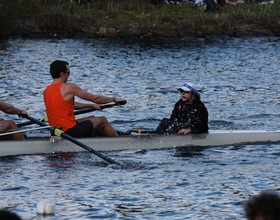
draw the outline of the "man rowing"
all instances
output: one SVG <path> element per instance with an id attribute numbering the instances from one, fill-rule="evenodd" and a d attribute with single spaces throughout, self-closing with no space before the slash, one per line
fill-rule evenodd
<path id="1" fill-rule="evenodd" d="M 18 108 L 17 108 L 11 104 L 5 102 L 0 100 L 0 110 L 4 112 L 4 113 L 11 114 L 23 115 L 27 115 L 27 112 Z M 19 130 L 17 126 L 13 120 L 5 120 L 2 118 L 0 118 L 0 133 L 11 132 L 17 131 Z M 25 139 L 22 133 L 17 133 L 7 136 L 11 139 L 16 140 L 21 140 Z"/>
<path id="2" fill-rule="evenodd" d="M 76 83 L 67 83 L 70 73 L 70 71 L 68 62 L 60 60 L 56 60 L 50 64 L 50 73 L 53 79 L 53 83 L 46 88 L 44 92 L 44 99 L 49 125 L 58 127 L 67 134 L 73 137 L 105 136 L 117 136 L 118 134 L 108 121 L 106 117 L 102 116 L 98 117 L 92 116 L 76 119 L 74 115 L 74 110 L 88 108 L 94 108 L 98 110 L 101 110 L 100 104 L 104 104 L 112 102 L 118 103 L 119 102 L 127 102 L 124 99 L 97 95 L 84 91 Z M 75 95 L 81 99 L 93 102 L 91 103 L 81 103 L 75 101 Z"/>

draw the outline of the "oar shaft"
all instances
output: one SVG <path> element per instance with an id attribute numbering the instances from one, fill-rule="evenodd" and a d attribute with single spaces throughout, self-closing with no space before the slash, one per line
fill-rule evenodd
<path id="1" fill-rule="evenodd" d="M 21 127 L 34 124 L 34 123 L 30 121 L 25 121 L 27 122 L 24 122 L 17 124 L 17 127 Z"/>
<path id="2" fill-rule="evenodd" d="M 85 144 L 70 136 L 63 132 L 61 133 L 61 137 L 62 137 L 76 144 L 90 152 L 98 156 L 104 160 L 111 164 L 115 164 L 120 165 L 119 163 L 114 160 L 110 158 L 109 158 L 103 154 L 98 151 L 97 151 L 92 148 L 91 148 Z"/>
<path id="3" fill-rule="evenodd" d="M 50 126 L 43 126 L 45 127 L 36 128 L 21 130 L 11 132 L 1 133 L 0 136 L 4 136 L 14 134 L 27 132 L 37 130 L 48 129 L 52 127 Z"/>
<path id="4" fill-rule="evenodd" d="M 68 140 L 72 142 L 94 154 L 98 156 L 107 162 L 111 164 L 114 164 L 121 165 L 112 159 L 110 158 L 109 158 L 103 154 L 98 151 L 95 150 L 91 148 L 83 143 L 68 135 L 64 133 L 64 132 L 57 128 L 52 128 L 50 129 L 55 129 L 55 132 L 54 132 L 56 135 L 59 134 L 59 136 L 63 137 Z M 41 126 L 47 126 L 47 124 L 43 122 L 31 117 L 27 115 L 22 115 L 22 117 L 24 117 L 37 124 Z M 59 132 L 56 132 L 57 131 Z"/>
<path id="5" fill-rule="evenodd" d="M 74 111 L 74 115 L 78 115 L 91 112 L 97 110 L 94 108 L 87 108 L 83 109 Z M 119 105 L 125 105 L 126 103 L 126 101 L 122 101 L 124 102 L 119 102 L 112 104 L 102 105 L 101 108 L 102 110 L 108 108 Z M 26 121 L 28 122 L 24 122 L 17 124 L 17 127 L 20 127 L 34 124 L 34 122 L 30 121 Z M 45 119 L 41 120 L 44 121 L 44 120 Z"/>
<path id="6" fill-rule="evenodd" d="M 74 115 L 77 115 L 87 113 L 94 111 L 96 111 L 96 109 L 94 108 L 85 108 L 87 109 L 76 110 L 74 113 Z M 101 108 L 102 110 L 108 108 L 110 108 L 114 106 L 120 105 L 124 105 L 126 104 L 125 100 L 124 102 L 120 102 L 112 104 L 102 105 Z"/>
<path id="7" fill-rule="evenodd" d="M 78 115 L 91 112 L 93 111 L 97 111 L 96 110 L 95 108 L 87 108 L 83 109 L 74 111 L 74 115 Z M 101 106 L 101 109 L 103 109 L 115 106 L 117 104 L 111 104 L 107 105 Z"/>

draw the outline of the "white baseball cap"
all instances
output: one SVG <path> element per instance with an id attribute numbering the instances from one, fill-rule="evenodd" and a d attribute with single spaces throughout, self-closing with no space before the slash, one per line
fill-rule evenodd
<path id="1" fill-rule="evenodd" d="M 181 86 L 176 89 L 180 90 L 189 91 L 193 93 L 197 93 L 196 89 L 195 88 L 193 83 L 187 83 L 189 82 L 185 83 Z"/>

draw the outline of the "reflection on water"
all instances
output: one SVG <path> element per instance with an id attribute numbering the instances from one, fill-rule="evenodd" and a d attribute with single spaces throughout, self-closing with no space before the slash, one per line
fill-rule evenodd
<path id="1" fill-rule="evenodd" d="M 279 82 L 280 38 L 211 38 L 191 38 L 173 42 L 137 42 L 111 41 L 102 39 L 20 39 L 0 40 L 0 98 L 27 110 L 31 116 L 41 118 L 45 115 L 42 97 L 44 88 L 53 81 L 49 74 L 49 64 L 56 59 L 69 60 L 71 71 L 70 81 L 79 83 L 82 88 L 94 93 L 122 97 L 128 100 L 127 105 L 121 108 L 114 108 L 94 113 L 98 115 L 105 115 L 118 130 L 128 130 L 136 127 L 150 129 L 155 128 L 161 118 L 169 116 L 174 104 L 179 97 L 175 87 L 186 81 L 195 82 L 209 111 L 210 129 L 279 129 L 280 89 Z M 9 207 L 26 219 L 166 219 L 243 219 L 242 201 L 250 195 L 265 189 L 278 187 L 279 153 L 279 145 L 260 145 L 216 148 L 208 148 L 190 152 L 166 151 L 126 151 L 108 153 L 108 156 L 128 165 L 126 169 L 107 166 L 99 159 L 88 153 L 70 155 L 13 157 L 0 160 L 1 188 L 0 207 Z M 56 217 L 36 217 L 36 202 L 49 201 L 56 204 Z"/>

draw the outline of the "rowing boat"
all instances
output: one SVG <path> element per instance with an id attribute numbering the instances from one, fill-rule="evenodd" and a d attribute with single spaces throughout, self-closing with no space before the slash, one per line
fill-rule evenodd
<path id="1" fill-rule="evenodd" d="M 78 140 L 99 151 L 109 151 L 132 150 L 168 149 L 177 148 L 193 149 L 199 147 L 242 145 L 251 145 L 275 143 L 280 143 L 280 130 L 271 131 L 263 130 L 213 130 L 208 133 L 198 134 L 176 135 L 139 134 L 121 135 L 117 137 L 80 138 Z M 75 144 L 68 141 L 69 140 L 46 137 L 34 137 L 30 136 L 25 140 L 20 141 L 10 140 L 0 140 L 0 156 L 24 155 L 41 154 L 47 154 L 61 152 L 79 152 L 84 150 Z"/>

